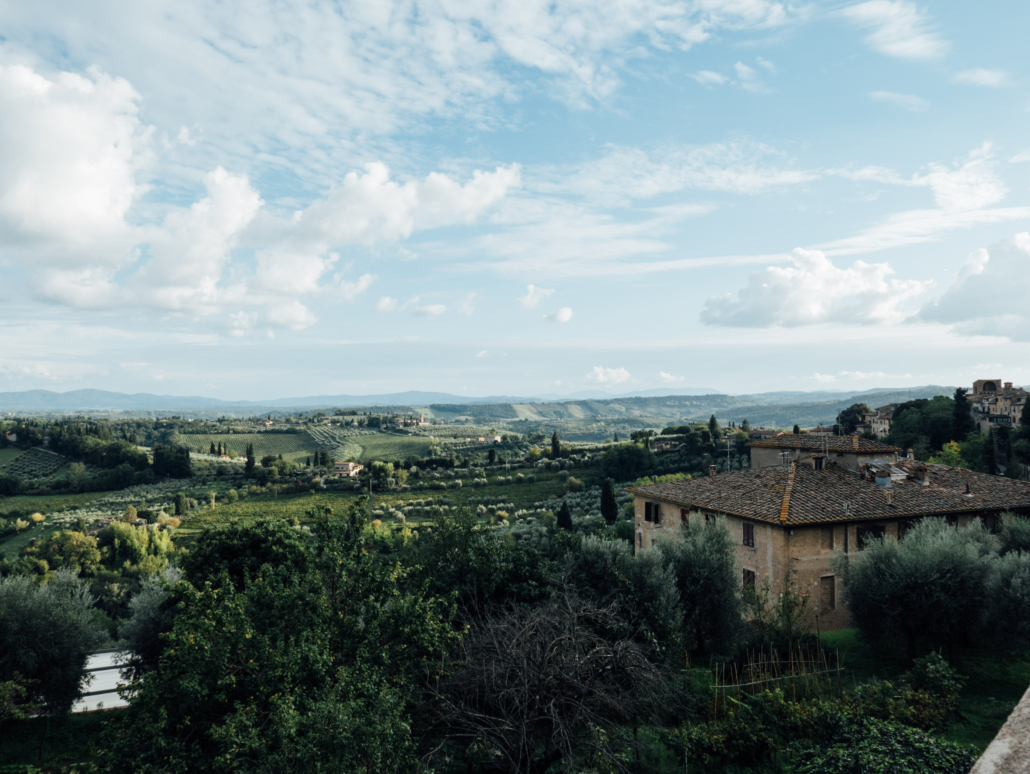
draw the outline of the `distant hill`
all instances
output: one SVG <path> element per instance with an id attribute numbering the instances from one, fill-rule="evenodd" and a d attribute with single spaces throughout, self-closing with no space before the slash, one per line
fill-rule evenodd
<path id="1" fill-rule="evenodd" d="M 61 393 L 44 390 L 0 393 L 0 410 L 33 413 L 74 411 L 175 412 L 219 412 L 245 414 L 281 413 L 287 409 L 376 408 L 380 410 L 427 411 L 431 416 L 447 420 L 465 415 L 480 420 L 525 420 L 529 421 L 637 418 L 654 418 L 660 425 L 670 421 L 703 421 L 713 414 L 722 422 L 748 420 L 754 426 L 789 427 L 796 423 L 806 426 L 832 422 L 840 411 L 856 402 L 865 402 L 874 407 L 888 403 L 952 394 L 955 388 L 932 385 L 918 388 L 870 390 L 854 393 L 826 392 L 776 392 L 734 396 L 720 393 L 692 394 L 677 390 L 656 395 L 547 399 L 498 396 L 475 398 L 435 392 L 411 392 L 363 396 L 318 396 L 257 401 L 224 401 L 198 396 L 163 396 L 144 393 L 130 394 L 87 389 Z"/>

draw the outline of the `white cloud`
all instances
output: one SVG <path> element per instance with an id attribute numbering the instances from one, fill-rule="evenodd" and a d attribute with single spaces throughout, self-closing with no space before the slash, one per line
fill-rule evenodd
<path id="1" fill-rule="evenodd" d="M 549 289 L 537 287 L 530 283 L 527 287 L 527 291 L 526 295 L 516 299 L 524 308 L 529 309 L 536 308 L 540 302 L 554 293 L 554 289 Z"/>
<path id="2" fill-rule="evenodd" d="M 592 371 L 587 374 L 586 378 L 591 381 L 606 384 L 619 384 L 628 381 L 631 377 L 629 372 L 624 368 L 607 368 L 599 366 L 594 366 Z"/>
<path id="3" fill-rule="evenodd" d="M 301 330 L 315 324 L 317 320 L 311 311 L 298 301 L 294 301 L 271 307 L 268 311 L 266 317 L 267 321 L 273 324 L 293 330 Z"/>
<path id="4" fill-rule="evenodd" d="M 475 292 L 469 292 L 457 310 L 459 314 L 470 316 L 475 313 L 475 308 L 474 303 L 478 294 Z"/>
<path id="5" fill-rule="evenodd" d="M 898 322 L 906 316 L 905 303 L 926 290 L 932 283 L 928 281 L 891 279 L 894 270 L 887 264 L 869 264 L 858 260 L 849 268 L 837 268 L 821 251 L 797 249 L 791 254 L 794 267 L 771 266 L 750 275 L 748 285 L 739 291 L 736 298 L 729 296 L 708 298 L 700 318 L 708 325 L 740 327 L 799 326 L 833 323 L 865 324 Z"/>
<path id="6" fill-rule="evenodd" d="M 929 21 L 914 3 L 903 0 L 870 0 L 846 8 L 839 12 L 856 26 L 872 30 L 864 41 L 873 49 L 886 55 L 903 59 L 924 60 L 936 59 L 946 54 L 950 47 L 949 43 L 941 39 L 930 27 Z"/>
<path id="7" fill-rule="evenodd" d="M 1030 296 L 1030 234 L 1023 232 L 1013 238 L 971 253 L 960 269 L 951 285 L 941 297 L 925 305 L 915 319 L 928 322 L 939 322 L 954 325 L 957 332 L 972 335 L 1000 336 L 1023 342 L 1030 341 L 1030 315 L 1026 301 Z"/>
<path id="8" fill-rule="evenodd" d="M 1005 71 L 994 69 L 970 69 L 958 72 L 953 76 L 952 81 L 958 84 L 964 84 L 995 88 L 1005 87 L 1011 84 L 1010 75 Z"/>
<path id="9" fill-rule="evenodd" d="M 33 264 L 74 265 L 84 257 L 118 268 L 128 260 L 134 231 L 126 222 L 126 213 L 147 187 L 137 182 L 137 173 L 150 161 L 150 130 L 137 117 L 140 97 L 128 82 L 93 69 L 85 76 L 63 72 L 51 79 L 21 65 L 0 66 L 0 208 L 0 246 L 31 248 Z"/>
<path id="10" fill-rule="evenodd" d="M 689 76 L 703 86 L 715 86 L 725 84 L 729 78 L 716 72 L 706 70 L 703 70 L 693 73 Z"/>
<path id="11" fill-rule="evenodd" d="M 446 311 L 446 306 L 442 304 L 431 304 L 426 306 L 416 307 L 415 312 L 414 312 L 416 316 L 433 318 L 443 315 Z"/>
<path id="12" fill-rule="evenodd" d="M 901 94 L 883 91 L 869 92 L 868 96 L 873 100 L 898 107 L 911 112 L 924 112 L 929 109 L 930 104 L 927 100 L 913 95 Z"/>
<path id="13" fill-rule="evenodd" d="M 570 321 L 574 315 L 572 310 L 568 307 L 564 307 L 551 314 L 544 315 L 543 318 L 551 322 L 562 323 L 566 323 Z"/>
<path id="14" fill-rule="evenodd" d="M 678 384 L 685 381 L 685 377 L 677 376 L 664 372 L 659 372 L 657 376 L 660 381 L 667 384 Z"/>
<path id="15" fill-rule="evenodd" d="M 1021 163 L 1030 162 L 1030 150 L 1026 150 L 1019 153 L 1009 159 L 1009 163 Z"/>
<path id="16" fill-rule="evenodd" d="M 386 296 L 382 296 L 376 304 L 376 311 L 380 313 L 388 313 L 397 309 L 398 303 L 396 299 Z"/>
<path id="17" fill-rule="evenodd" d="M 488 352 L 487 350 L 482 350 L 476 354 L 477 359 L 478 358 L 482 358 L 486 356 L 487 356 Z"/>
<path id="18" fill-rule="evenodd" d="M 756 60 L 758 64 L 770 72 L 774 74 L 778 73 L 778 69 L 774 63 L 759 56 Z"/>

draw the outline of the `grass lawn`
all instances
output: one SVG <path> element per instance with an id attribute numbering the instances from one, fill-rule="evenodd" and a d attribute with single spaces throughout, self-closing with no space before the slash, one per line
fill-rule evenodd
<path id="1" fill-rule="evenodd" d="M 960 673 L 968 679 L 961 695 L 958 709 L 960 716 L 946 728 L 943 736 L 951 741 L 975 747 L 979 752 L 986 748 L 1030 684 L 1030 654 L 1005 657 L 988 656 L 978 653 L 964 653 L 956 667 Z M 895 681 L 907 670 L 907 660 L 903 649 L 876 651 L 860 641 L 855 630 L 850 629 L 823 634 L 822 638 L 827 647 L 839 651 L 847 677 L 848 688 L 875 677 Z"/>
<path id="2" fill-rule="evenodd" d="M 4 467 L 7 464 L 23 453 L 20 449 L 8 447 L 9 448 L 0 449 L 0 468 Z"/>
<path id="3" fill-rule="evenodd" d="M 87 767 L 77 768 L 75 764 L 88 763 L 90 743 L 95 742 L 104 722 L 117 722 L 126 710 L 112 709 L 103 711 L 76 714 L 51 718 L 49 732 L 46 732 L 46 718 L 35 718 L 23 721 L 6 721 L 0 736 L 0 774 L 8 772 L 25 772 L 27 767 L 41 767 L 48 772 L 59 772 L 85 771 Z M 40 760 L 40 745 L 43 744 L 43 754 Z"/>

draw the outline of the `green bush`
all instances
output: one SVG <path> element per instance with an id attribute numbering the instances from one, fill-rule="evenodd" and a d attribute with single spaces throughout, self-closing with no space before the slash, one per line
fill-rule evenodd
<path id="1" fill-rule="evenodd" d="M 934 737 L 924 732 L 895 723 L 866 718 L 859 720 L 848 719 L 841 723 L 820 743 L 796 753 L 791 774 L 945 774 L 967 774 L 975 761 L 975 756 L 963 747 Z"/>

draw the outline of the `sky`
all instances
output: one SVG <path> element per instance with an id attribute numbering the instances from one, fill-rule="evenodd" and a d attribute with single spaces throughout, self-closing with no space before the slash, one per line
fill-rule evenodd
<path id="1" fill-rule="evenodd" d="M 1024 44 L 1030 6 L 1021 2 L 775 2 L 763 0 L 328 2 L 62 2 L 0 3 L 0 390 L 88 388 L 239 399 L 430 390 L 473 396 L 702 388 L 731 393 L 970 384 L 978 377 L 1030 383 L 1030 88 Z"/>

